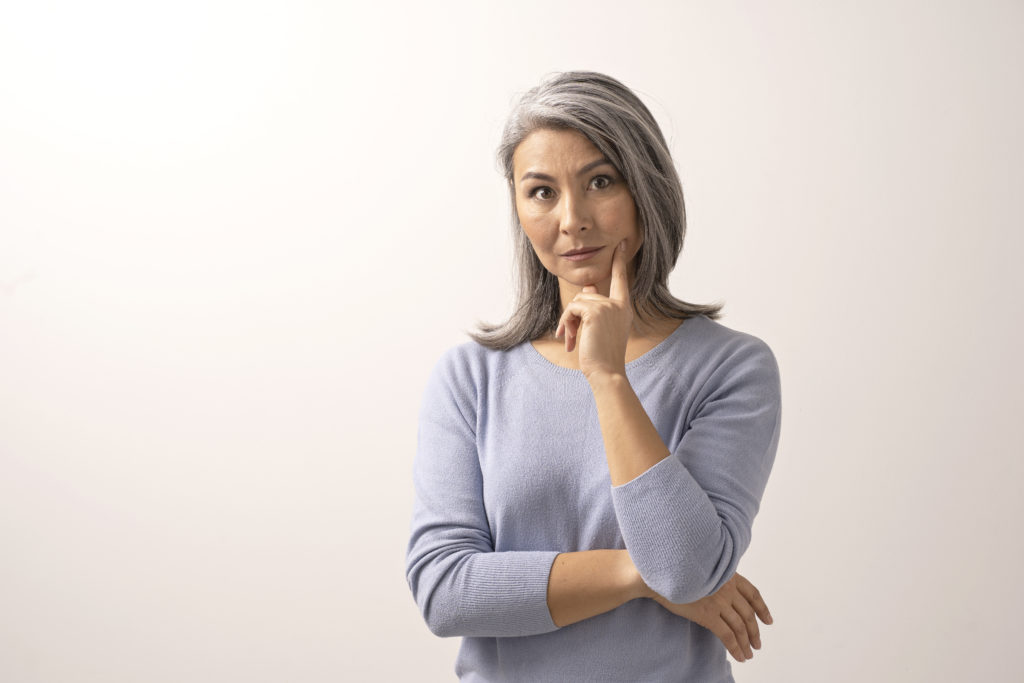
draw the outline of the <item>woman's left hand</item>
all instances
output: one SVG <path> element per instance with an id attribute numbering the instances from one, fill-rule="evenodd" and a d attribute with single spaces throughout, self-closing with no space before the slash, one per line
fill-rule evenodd
<path id="1" fill-rule="evenodd" d="M 600 295 L 594 285 L 586 285 L 566 307 L 561 316 L 556 332 L 556 338 L 565 333 L 566 352 L 572 352 L 579 345 L 578 360 L 581 370 L 588 379 L 594 374 L 609 373 L 625 375 L 625 355 L 634 315 L 629 294 L 628 267 L 625 249 L 626 243 L 625 239 L 614 249 L 609 296 Z"/>
<path id="2" fill-rule="evenodd" d="M 757 617 L 766 624 L 771 624 L 773 620 L 764 601 L 757 588 L 744 577 L 736 573 L 715 593 L 692 603 L 683 604 L 671 603 L 655 593 L 652 598 L 672 613 L 690 620 L 712 631 L 723 643 L 727 649 L 738 662 L 743 662 L 754 656 L 751 648 L 760 649 L 761 643 Z"/>

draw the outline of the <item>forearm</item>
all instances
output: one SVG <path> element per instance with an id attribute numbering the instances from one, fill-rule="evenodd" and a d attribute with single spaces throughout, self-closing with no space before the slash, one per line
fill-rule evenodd
<path id="1" fill-rule="evenodd" d="M 751 529 L 778 444 L 781 414 L 777 366 L 768 348 L 757 343 L 733 354 L 715 383 L 707 382 L 697 398 L 698 413 L 690 420 L 680 441 L 669 451 L 625 378 L 611 374 L 590 380 L 598 411 L 612 483 L 613 503 L 622 536 L 636 566 L 652 589 L 676 603 L 688 603 L 715 592 L 731 576 L 750 541 Z"/>
<path id="2" fill-rule="evenodd" d="M 671 454 L 662 440 L 625 375 L 609 374 L 593 376 L 589 379 L 596 404 L 612 486 L 619 486 L 634 479 Z"/>
<path id="3" fill-rule="evenodd" d="M 738 557 L 733 539 L 711 501 L 682 463 L 674 460 L 625 376 L 611 373 L 589 378 L 597 407 L 620 528 L 633 562 L 654 591 L 677 603 L 687 603 L 710 594 L 731 572 Z M 650 471 L 658 476 L 641 476 Z"/>
<path id="4" fill-rule="evenodd" d="M 552 620 L 559 628 L 610 611 L 631 600 L 642 597 L 653 597 L 653 593 L 644 583 L 626 550 L 591 550 L 558 554 L 552 564 L 548 582 L 547 601 Z"/>

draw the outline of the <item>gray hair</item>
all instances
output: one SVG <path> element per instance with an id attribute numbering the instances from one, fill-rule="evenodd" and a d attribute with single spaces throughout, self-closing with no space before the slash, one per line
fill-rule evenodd
<path id="1" fill-rule="evenodd" d="M 623 176 L 637 209 L 644 242 L 635 258 L 635 275 L 629 295 L 635 312 L 643 319 L 666 318 L 684 319 L 702 314 L 716 320 L 724 304 L 702 305 L 688 303 L 672 296 L 666 282 L 681 252 L 687 225 L 682 187 L 664 137 L 650 111 L 634 93 L 614 78 L 595 72 L 566 72 L 550 75 L 541 84 L 525 93 L 514 107 L 506 123 L 496 157 L 509 185 L 518 292 L 515 310 L 506 322 L 496 325 L 478 322 L 479 331 L 469 333 L 474 340 L 491 349 L 504 350 L 554 331 L 562 311 L 557 278 L 542 265 L 521 226 L 516 208 L 513 175 L 513 154 L 520 143 L 534 130 L 546 128 L 575 130 L 584 135 Z"/>

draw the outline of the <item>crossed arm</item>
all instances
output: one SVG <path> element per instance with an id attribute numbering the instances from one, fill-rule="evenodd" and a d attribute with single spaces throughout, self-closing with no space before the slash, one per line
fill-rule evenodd
<path id="1" fill-rule="evenodd" d="M 610 382 L 622 394 L 595 394 L 599 415 L 611 471 L 625 456 L 646 454 L 625 444 L 644 442 L 644 428 L 660 460 L 632 480 L 611 489 L 616 514 L 627 550 L 547 551 L 495 551 L 481 496 L 483 482 L 471 417 L 477 403 L 468 367 L 451 354 L 435 369 L 424 401 L 415 471 L 417 498 L 407 569 L 410 586 L 431 631 L 440 636 L 515 636 L 539 634 L 610 611 L 635 598 L 653 599 L 669 611 L 712 630 L 739 662 L 760 644 L 755 617 L 772 622 L 755 588 L 734 571 L 749 538 L 749 526 L 771 463 L 758 449 L 774 452 L 771 435 L 777 432 L 777 387 L 767 390 L 778 377 L 764 346 L 745 346 L 731 355 L 746 356 L 719 389 L 702 394 L 687 431 L 671 457 L 631 387 Z M 619 423 L 629 413 L 635 418 Z M 614 417 L 605 420 L 611 406 Z"/>
<path id="2" fill-rule="evenodd" d="M 737 661 L 742 662 L 752 657 L 752 647 L 758 650 L 761 646 L 757 616 L 766 624 L 773 622 L 769 611 L 757 589 L 739 574 L 734 574 L 716 593 L 689 603 L 672 603 L 656 593 L 645 583 L 627 550 L 592 550 L 559 554 L 552 565 L 548 583 L 547 602 L 554 623 L 560 627 L 612 610 L 633 599 L 642 598 L 653 599 L 670 611 L 708 628 L 719 638 Z M 671 455 L 625 378 L 617 374 L 591 378 L 602 430 L 612 484 L 617 486 L 627 483 Z"/>
<path id="3" fill-rule="evenodd" d="M 626 550 L 593 550 L 559 554 L 552 565 L 548 585 L 547 602 L 554 623 L 561 627 L 610 611 L 633 599 L 642 598 L 653 599 L 674 614 L 689 619 L 713 632 L 737 661 L 742 662 L 753 657 L 751 648 L 760 649 L 761 643 L 757 617 L 766 624 L 772 624 L 772 617 L 758 590 L 744 577 L 737 573 L 717 592 L 693 603 L 673 604 L 653 592 L 641 579 Z"/>

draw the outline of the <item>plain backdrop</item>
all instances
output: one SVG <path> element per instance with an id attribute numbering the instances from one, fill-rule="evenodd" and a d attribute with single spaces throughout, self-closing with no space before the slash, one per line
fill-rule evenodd
<path id="1" fill-rule="evenodd" d="M 676 295 L 694 302 L 725 301 L 723 324 L 764 338 L 780 361 L 784 434 L 741 571 L 760 586 L 776 618 L 752 662 L 732 665 L 738 682 L 1011 680 L 1021 678 L 1022 450 L 1022 188 L 1024 184 L 1024 4 L 1018 1 L 520 2 L 14 2 L 0 8 L 0 680 L 13 683 L 449 681 L 458 641 L 432 637 L 417 612 L 403 574 L 419 401 L 433 363 L 479 320 L 498 321 L 511 311 L 512 276 L 507 197 L 492 154 L 513 98 L 554 70 L 606 71 L 639 92 L 664 127 L 682 178 L 689 215 L 688 241 L 670 283 Z"/>

